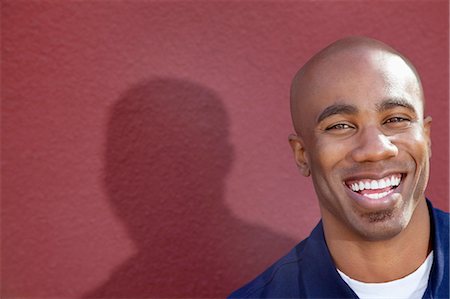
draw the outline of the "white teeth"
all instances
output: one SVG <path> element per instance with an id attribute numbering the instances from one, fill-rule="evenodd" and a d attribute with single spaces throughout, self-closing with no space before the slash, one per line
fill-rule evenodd
<path id="1" fill-rule="evenodd" d="M 400 183 L 402 178 L 397 175 L 392 175 L 391 177 L 385 178 L 378 180 L 360 180 L 362 181 L 352 183 L 349 187 L 355 192 L 365 190 L 370 190 L 383 189 L 389 187 L 397 187 Z"/>
<path id="2" fill-rule="evenodd" d="M 364 184 L 364 183 L 360 181 L 359 184 L 359 190 L 364 190 L 365 185 Z"/>
<path id="3" fill-rule="evenodd" d="M 378 182 L 374 180 L 371 182 L 371 189 L 378 189 Z"/>
<path id="4" fill-rule="evenodd" d="M 398 186 L 400 183 L 400 178 L 396 177 L 392 177 L 391 180 L 391 184 L 394 186 Z"/>
<path id="5" fill-rule="evenodd" d="M 391 181 L 388 177 L 386 180 L 386 186 L 392 186 Z"/>
<path id="6" fill-rule="evenodd" d="M 390 191 L 387 191 L 380 193 L 364 194 L 362 195 L 372 199 L 379 199 L 384 197 L 393 191 L 391 189 Z"/>
<path id="7" fill-rule="evenodd" d="M 378 199 L 379 198 L 379 194 L 377 193 L 375 194 L 365 194 L 364 196 L 368 197 L 372 199 Z"/>

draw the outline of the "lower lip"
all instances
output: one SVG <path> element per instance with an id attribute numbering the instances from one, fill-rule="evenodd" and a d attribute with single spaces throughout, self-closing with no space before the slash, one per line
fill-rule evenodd
<path id="1" fill-rule="evenodd" d="M 401 184 L 393 190 L 392 189 L 390 193 L 383 197 L 378 199 L 373 199 L 358 193 L 354 192 L 346 186 L 346 191 L 350 198 L 352 198 L 356 204 L 367 210 L 384 210 L 389 209 L 394 207 L 400 198 L 399 188 Z"/>

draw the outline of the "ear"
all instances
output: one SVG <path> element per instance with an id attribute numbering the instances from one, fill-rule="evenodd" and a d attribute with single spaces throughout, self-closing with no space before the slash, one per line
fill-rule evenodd
<path id="1" fill-rule="evenodd" d="M 430 116 L 428 116 L 424 118 L 423 126 L 424 128 L 424 133 L 427 140 L 429 155 L 430 159 L 432 154 L 431 147 L 431 131 L 432 117 Z"/>
<path id="2" fill-rule="evenodd" d="M 305 149 L 303 141 L 299 136 L 294 134 L 290 134 L 289 137 L 289 142 L 294 154 L 294 157 L 297 165 L 301 173 L 306 177 L 310 176 L 310 172 L 309 163 L 306 150 Z"/>

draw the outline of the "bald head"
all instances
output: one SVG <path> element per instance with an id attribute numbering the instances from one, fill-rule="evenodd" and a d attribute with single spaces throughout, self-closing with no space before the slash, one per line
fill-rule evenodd
<path id="1" fill-rule="evenodd" d="M 360 70 L 363 77 L 365 70 L 387 67 L 385 61 L 389 61 L 389 65 L 391 73 L 399 72 L 404 74 L 408 73 L 414 77 L 416 91 L 422 102 L 424 100 L 422 87 L 419 76 L 415 68 L 409 60 L 393 48 L 377 40 L 365 37 L 346 37 L 331 44 L 316 54 L 297 72 L 292 81 L 290 97 L 291 112 L 294 128 L 299 135 L 302 127 L 301 121 L 303 117 L 304 108 L 310 104 L 311 95 L 317 94 L 318 88 L 322 87 L 328 81 L 335 81 L 344 80 L 344 76 L 338 75 L 352 70 Z"/>

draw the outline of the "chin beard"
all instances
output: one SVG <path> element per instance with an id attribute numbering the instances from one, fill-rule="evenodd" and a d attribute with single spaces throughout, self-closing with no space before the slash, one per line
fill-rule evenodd
<path id="1" fill-rule="evenodd" d="M 368 213 L 364 216 L 369 220 L 370 223 L 374 223 L 383 222 L 388 220 L 392 217 L 393 213 L 392 210 L 383 210 L 385 211 L 380 211 Z"/>
<path id="2" fill-rule="evenodd" d="M 366 230 L 360 230 L 360 234 L 362 234 L 365 239 L 372 241 L 378 241 L 387 240 L 394 237 L 400 233 L 406 226 L 401 223 L 398 223 L 398 219 L 394 219 L 395 217 L 393 210 L 384 210 L 382 211 L 372 212 L 364 214 L 363 216 L 367 221 L 369 228 Z"/>

